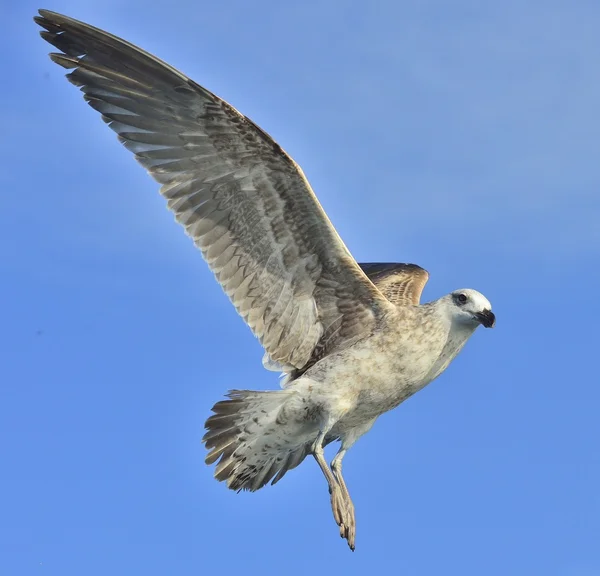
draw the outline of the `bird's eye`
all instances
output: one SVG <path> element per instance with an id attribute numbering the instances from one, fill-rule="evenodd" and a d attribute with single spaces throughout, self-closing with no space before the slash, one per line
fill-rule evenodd
<path id="1" fill-rule="evenodd" d="M 462 304 L 466 303 L 468 299 L 466 295 L 463 293 L 462 293 L 457 296 L 458 303 Z"/>

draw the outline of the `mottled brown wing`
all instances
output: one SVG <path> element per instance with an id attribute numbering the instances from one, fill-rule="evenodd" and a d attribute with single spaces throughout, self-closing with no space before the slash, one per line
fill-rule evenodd
<path id="1" fill-rule="evenodd" d="M 90 106 L 102 114 L 103 119 L 158 183 L 170 209 L 200 250 L 233 304 L 259 339 L 272 361 L 299 369 L 307 364 L 317 349 L 320 356 L 369 334 L 389 304 L 353 259 L 320 206 L 300 168 L 266 133 L 234 108 L 175 69 L 129 43 L 89 25 L 43 9 L 35 20 L 44 30 L 40 35 L 63 53 L 50 55 L 54 62 L 73 71 L 66 77 L 80 88 Z"/>
<path id="2" fill-rule="evenodd" d="M 428 279 L 429 275 L 427 271 L 417 265 L 400 263 L 360 263 L 359 265 L 371 280 L 388 300 L 396 305 L 419 305 L 422 291 Z"/>

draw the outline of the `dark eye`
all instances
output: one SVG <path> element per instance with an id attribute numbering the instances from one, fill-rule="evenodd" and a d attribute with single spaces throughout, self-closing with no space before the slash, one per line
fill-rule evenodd
<path id="1" fill-rule="evenodd" d="M 466 295 L 462 293 L 457 296 L 457 300 L 460 304 L 464 304 L 466 303 L 468 299 Z"/>

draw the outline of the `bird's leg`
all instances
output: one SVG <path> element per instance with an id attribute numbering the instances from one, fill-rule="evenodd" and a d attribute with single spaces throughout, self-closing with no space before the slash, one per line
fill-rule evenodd
<path id="1" fill-rule="evenodd" d="M 331 462 L 331 470 L 343 495 L 346 513 L 344 526 L 345 530 L 344 534 L 341 527 L 341 535 L 347 539 L 349 547 L 354 550 L 355 546 L 356 526 L 354 505 L 352 501 L 346 484 L 342 474 L 342 461 L 348 449 L 352 447 L 356 441 L 372 427 L 376 419 L 366 420 L 360 425 L 352 428 L 341 437 L 341 445 L 338 452 Z"/>
<path id="2" fill-rule="evenodd" d="M 346 504 L 346 498 L 343 490 L 325 460 L 323 449 L 323 443 L 326 432 L 320 432 L 312 447 L 312 453 L 328 483 L 331 501 L 331 505 L 335 521 L 340 528 L 340 534 L 343 538 L 347 538 L 350 533 L 349 528 L 349 516 Z M 349 547 L 354 551 L 354 538 L 351 543 L 348 539 Z"/>
<path id="3" fill-rule="evenodd" d="M 346 533 L 341 535 L 347 539 L 349 547 L 354 551 L 355 545 L 356 527 L 354 506 L 347 487 L 342 474 L 342 460 L 346 452 L 343 442 L 341 448 L 331 462 L 331 469 L 344 497 L 346 513 L 345 532 Z"/>

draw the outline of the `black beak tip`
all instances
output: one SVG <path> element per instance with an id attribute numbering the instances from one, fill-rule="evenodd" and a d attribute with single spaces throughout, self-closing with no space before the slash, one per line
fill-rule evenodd
<path id="1" fill-rule="evenodd" d="M 495 326 L 496 320 L 495 314 L 489 310 L 485 310 L 477 314 L 477 318 L 482 325 L 487 328 L 492 328 Z"/>

